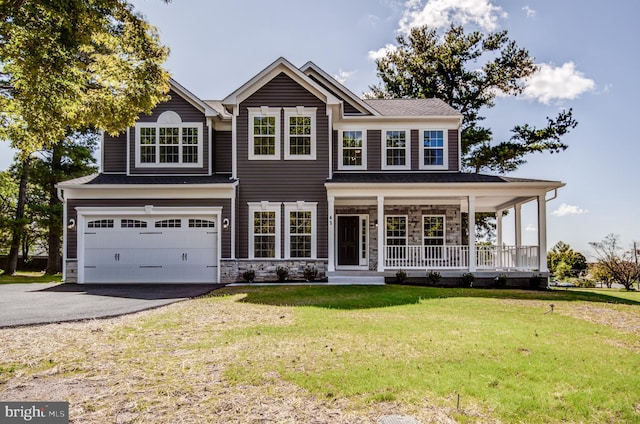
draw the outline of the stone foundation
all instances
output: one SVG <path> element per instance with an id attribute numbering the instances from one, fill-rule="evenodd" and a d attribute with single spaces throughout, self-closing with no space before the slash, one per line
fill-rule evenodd
<path id="1" fill-rule="evenodd" d="M 221 283 L 225 284 L 239 282 L 245 282 L 242 276 L 243 273 L 251 269 L 255 272 L 255 277 L 254 282 L 271 282 L 279 280 L 276 271 L 277 267 L 284 267 L 288 268 L 289 272 L 288 280 L 304 280 L 304 270 L 309 267 L 314 267 L 318 270 L 317 278 L 318 280 L 326 278 L 327 263 L 326 259 L 309 260 L 299 259 L 291 259 L 287 260 L 279 259 L 222 259 L 220 262 L 220 275 Z"/>
<path id="2" fill-rule="evenodd" d="M 65 270 L 66 270 L 64 283 L 77 283 L 78 279 L 77 273 L 78 269 L 77 259 L 67 259 L 65 265 Z"/>

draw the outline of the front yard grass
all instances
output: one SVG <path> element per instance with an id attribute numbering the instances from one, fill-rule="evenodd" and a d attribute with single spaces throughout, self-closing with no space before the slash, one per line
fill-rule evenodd
<path id="1" fill-rule="evenodd" d="M 20 271 L 13 275 L 5 275 L 3 271 L 0 270 L 0 284 L 11 284 L 34 283 L 48 283 L 53 282 L 60 283 L 62 278 L 60 274 L 54 275 L 47 275 L 42 272 L 32 272 Z"/>
<path id="2" fill-rule="evenodd" d="M 53 400 L 70 400 L 71 421 L 84 422 L 376 422 L 381 415 L 413 415 L 420 422 L 458 422 L 587 423 L 640 421 L 640 326 L 640 292 L 619 297 L 606 292 L 563 290 L 546 292 L 389 286 L 279 286 L 225 288 L 209 296 L 130 316 L 105 320 L 0 330 L 0 400 Z"/>

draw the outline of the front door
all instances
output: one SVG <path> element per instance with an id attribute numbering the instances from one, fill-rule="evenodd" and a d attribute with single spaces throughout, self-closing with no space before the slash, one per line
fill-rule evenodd
<path id="1" fill-rule="evenodd" d="M 359 265 L 359 228 L 360 218 L 357 216 L 338 216 L 338 266 L 355 266 Z"/>

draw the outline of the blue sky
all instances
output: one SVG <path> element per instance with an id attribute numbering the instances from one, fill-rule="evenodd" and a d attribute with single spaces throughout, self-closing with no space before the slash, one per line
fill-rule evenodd
<path id="1" fill-rule="evenodd" d="M 159 0 L 134 0 L 133 5 L 159 30 L 162 42 L 172 50 L 166 66 L 175 79 L 202 99 L 222 99 L 281 55 L 298 67 L 310 60 L 341 81 L 356 94 L 361 94 L 378 81 L 373 58 L 386 48 L 393 48 L 396 36 L 414 25 L 448 26 L 451 21 L 482 31 L 508 30 L 510 37 L 527 49 L 540 67 L 540 73 L 527 84 L 526 96 L 518 99 L 499 98 L 495 108 L 485 112 L 497 141 L 508 138 L 513 125 L 527 123 L 541 127 L 561 109 L 572 107 L 579 126 L 563 139 L 571 147 L 560 154 L 531 156 L 526 164 L 510 176 L 558 180 L 567 184 L 548 206 L 548 248 L 561 240 L 588 254 L 590 241 L 599 241 L 610 233 L 619 234 L 625 246 L 640 238 L 640 202 L 637 164 L 640 157 L 640 139 L 636 130 L 640 85 L 636 76 L 640 59 L 638 53 L 640 1 L 586 2 L 582 0 L 346 0 L 278 0 L 264 1 L 242 0 L 173 0 L 169 5 Z M 524 242 L 534 244 L 536 227 L 535 204 L 530 204 L 523 211 Z M 12 156 L 5 143 L 0 143 L 0 169 L 8 168 Z"/>

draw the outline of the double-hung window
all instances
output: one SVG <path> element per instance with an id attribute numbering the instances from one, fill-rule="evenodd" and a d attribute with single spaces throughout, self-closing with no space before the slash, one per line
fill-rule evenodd
<path id="1" fill-rule="evenodd" d="M 202 139 L 203 123 L 137 123 L 136 128 L 136 154 L 135 161 L 137 167 L 201 167 L 203 162 L 203 143 Z"/>
<path id="2" fill-rule="evenodd" d="M 445 231 L 445 215 L 423 215 L 423 237 L 424 255 L 427 260 L 440 259 L 444 259 Z"/>
<path id="3" fill-rule="evenodd" d="M 410 169 L 410 131 L 406 130 L 384 130 L 383 147 L 382 169 L 399 170 L 403 170 Z"/>
<path id="4" fill-rule="evenodd" d="M 249 258 L 280 258 L 280 235 L 281 227 L 280 223 L 281 203 L 260 202 L 258 203 L 249 203 Z"/>
<path id="5" fill-rule="evenodd" d="M 316 130 L 315 125 L 317 108 L 300 107 L 291 108 L 284 108 L 285 126 L 286 137 L 285 138 L 285 151 L 284 158 L 287 160 L 312 160 L 316 159 Z"/>
<path id="6" fill-rule="evenodd" d="M 421 158 L 420 163 L 420 169 L 447 169 L 447 144 L 446 131 L 442 130 L 425 130 L 420 131 L 421 140 L 420 149 L 420 154 Z"/>
<path id="7" fill-rule="evenodd" d="M 258 108 L 248 108 L 248 145 L 248 160 L 278 160 L 280 157 L 280 120 L 281 108 L 260 107 Z"/>
<path id="8" fill-rule="evenodd" d="M 405 246 L 407 245 L 407 215 L 403 216 L 385 216 L 385 223 L 386 235 L 385 243 L 387 247 L 387 255 L 389 259 L 406 258 Z"/>
<path id="9" fill-rule="evenodd" d="M 340 159 L 339 160 L 338 169 L 343 170 L 363 170 L 367 168 L 366 159 L 366 131 L 360 130 L 343 130 L 340 134 L 339 155 Z"/>
<path id="10" fill-rule="evenodd" d="M 317 203 L 297 202 L 295 203 L 285 203 L 285 256 L 288 258 L 316 258 L 316 215 Z"/>

